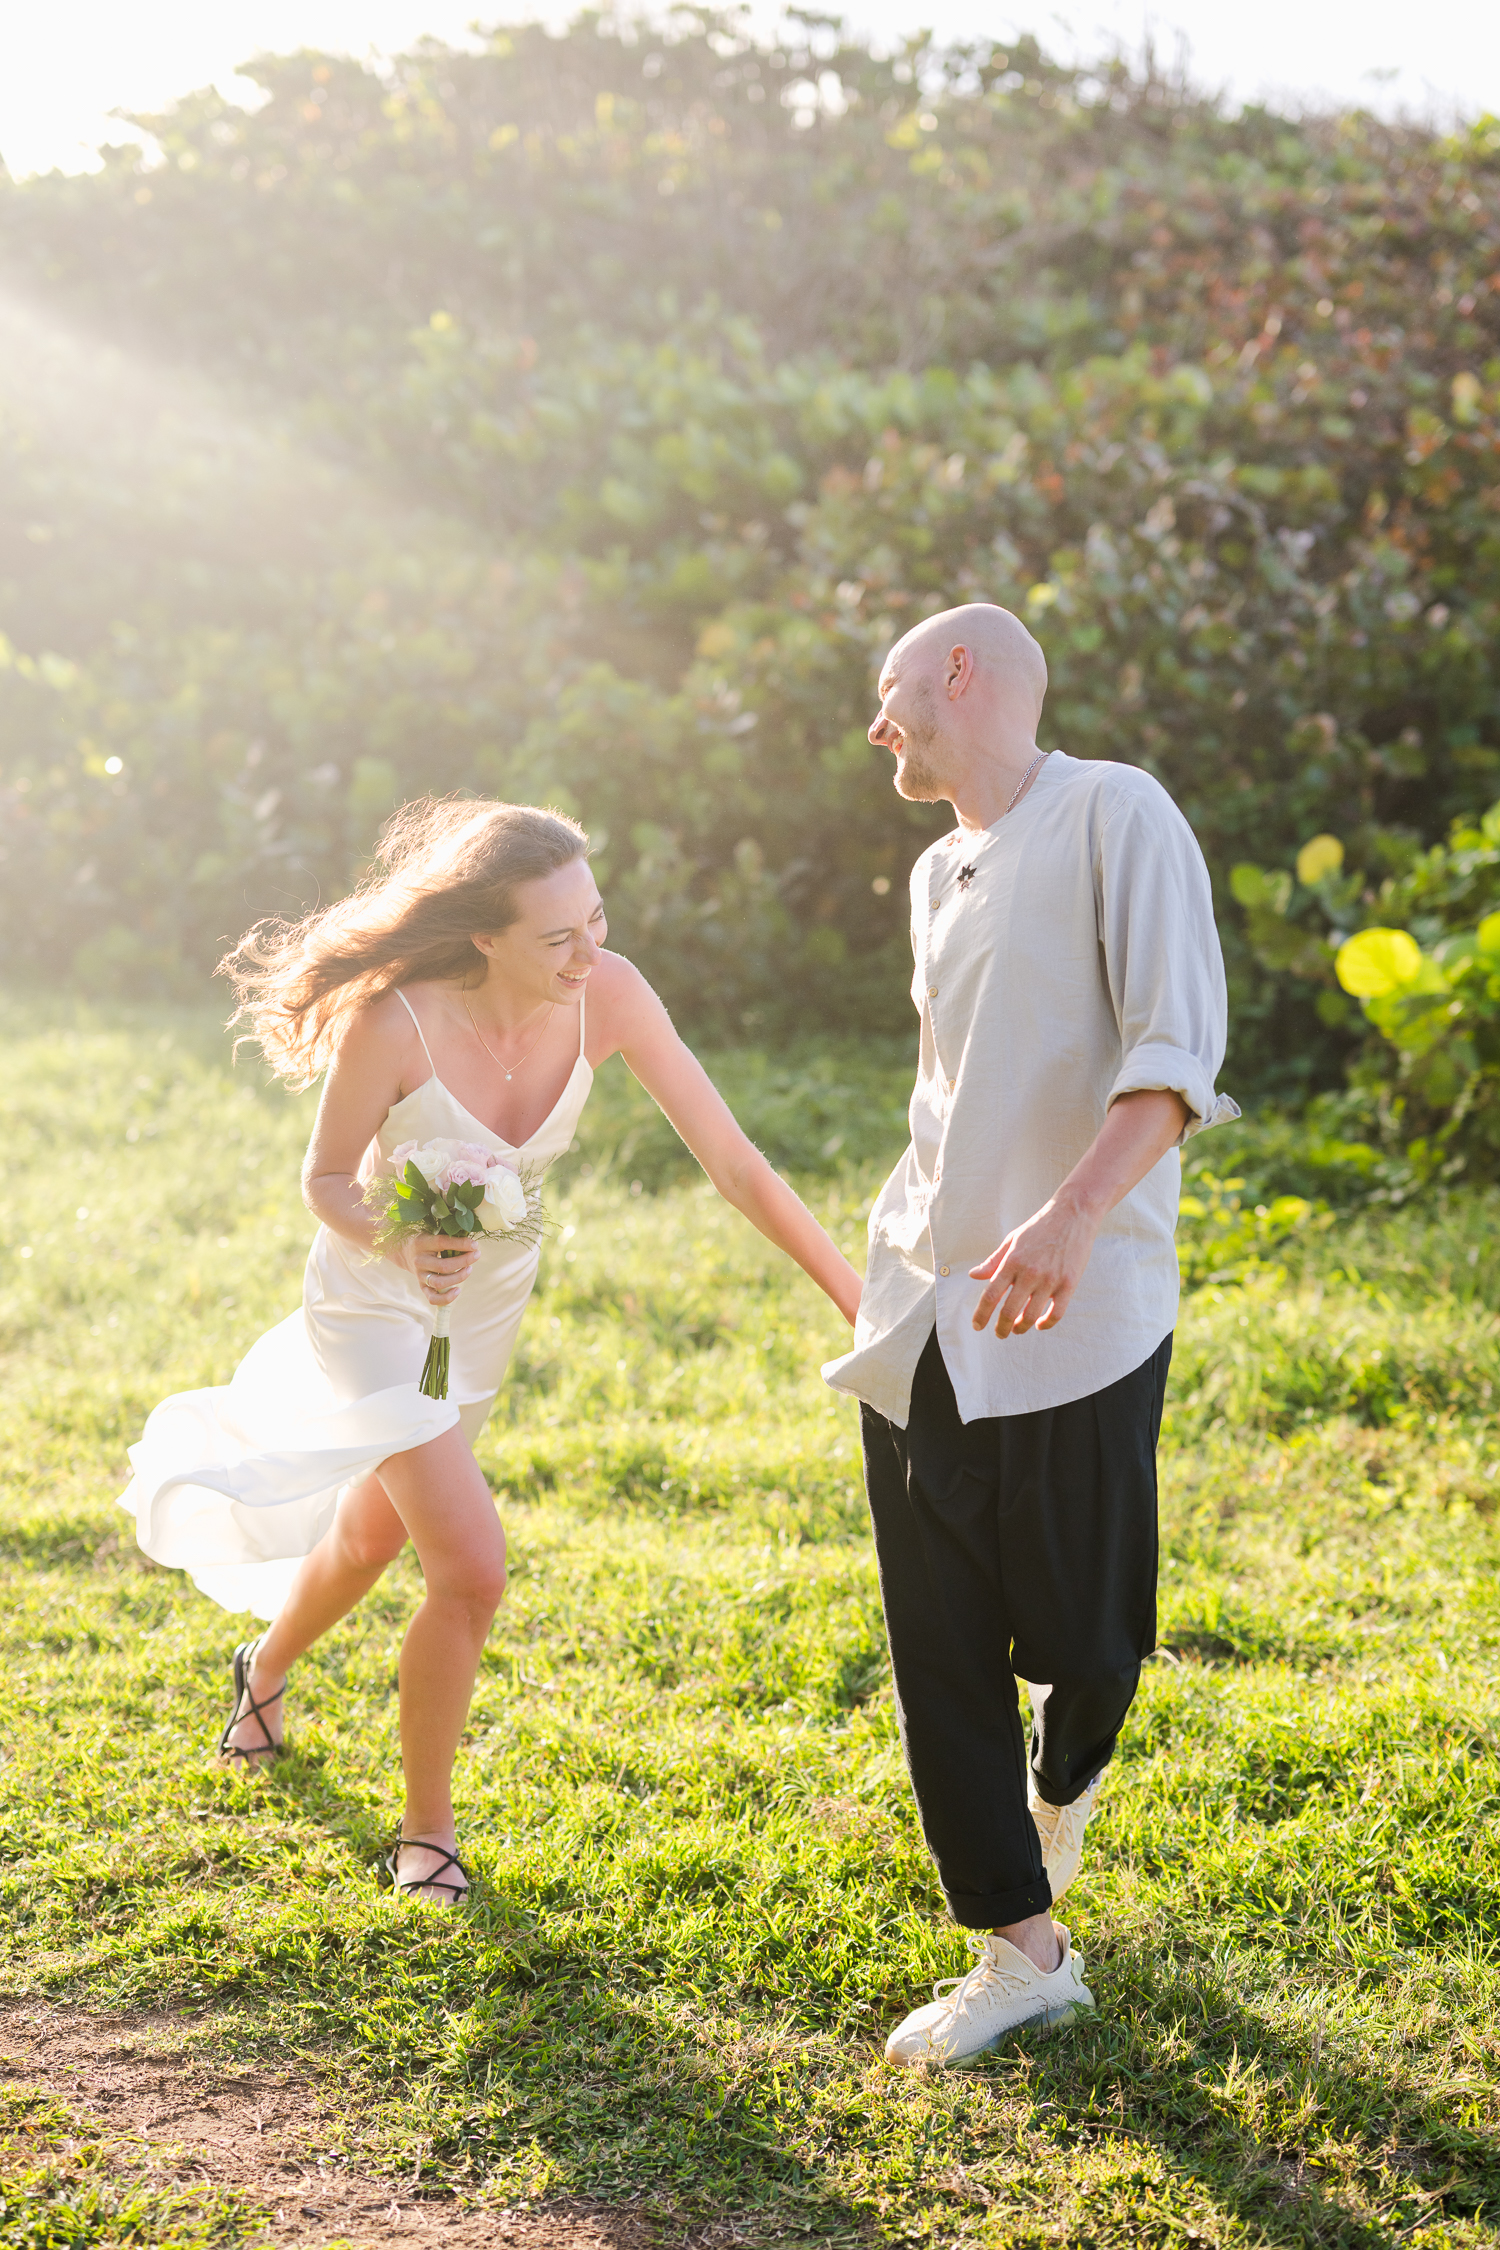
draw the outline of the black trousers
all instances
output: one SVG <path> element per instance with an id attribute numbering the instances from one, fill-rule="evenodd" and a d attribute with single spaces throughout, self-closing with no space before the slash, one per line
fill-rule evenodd
<path id="1" fill-rule="evenodd" d="M 1052 1896 L 1027 1798 L 1027 1751 L 1019 1714 L 1018 1677 L 1034 1684 L 1030 1764 L 1039 1796 L 1053 1805 L 1070 1804 L 1106 1765 L 1155 1639 L 1157 1548 L 1156 1454 L 1172 1337 L 1130 1375 L 1097 1393 L 1049 1410 L 962 1422 L 935 1331 L 918 1362 L 905 1431 L 867 1405 L 862 1410 L 865 1465 L 903 1745 L 926 1838 L 955 1921 L 984 1930 L 1047 1909 Z"/>

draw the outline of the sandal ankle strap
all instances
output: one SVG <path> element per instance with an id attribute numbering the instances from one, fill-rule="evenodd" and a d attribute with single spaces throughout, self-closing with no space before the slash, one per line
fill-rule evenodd
<path id="1" fill-rule="evenodd" d="M 285 1683 L 273 1694 L 258 1702 L 249 1681 L 260 1638 L 237 1648 L 233 1660 L 235 1695 L 234 1705 L 220 1740 L 219 1756 L 257 1762 L 269 1753 L 275 1757 L 284 1747 L 271 1733 L 263 1713 L 285 1693 Z M 232 1743 L 229 1738 L 234 1728 L 250 1717 L 255 1719 L 264 1738 L 263 1745 L 251 1747 Z"/>
<path id="2" fill-rule="evenodd" d="M 446 1891 L 457 1897 L 465 1895 L 470 1883 L 469 1875 L 457 1852 L 419 1838 L 408 1839 L 399 1835 L 381 1862 L 394 1890 L 402 1892 L 418 1891 L 430 1888 Z M 402 1877 L 400 1871 L 400 1854 L 403 1848 L 416 1848 L 434 1854 L 438 1863 L 428 1875 Z M 463 1884 L 443 1880 L 449 1868 L 456 1869 L 464 1878 Z"/>

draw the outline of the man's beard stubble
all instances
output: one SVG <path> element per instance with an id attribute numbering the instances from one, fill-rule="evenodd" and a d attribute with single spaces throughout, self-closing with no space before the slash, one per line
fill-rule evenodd
<path id="1" fill-rule="evenodd" d="M 929 684 L 923 681 L 914 698 L 911 721 L 902 731 L 902 746 L 895 777 L 896 791 L 906 800 L 916 802 L 936 802 L 947 796 L 934 754 L 939 739 L 935 701 Z"/>
<path id="2" fill-rule="evenodd" d="M 894 776 L 897 793 L 908 801 L 926 803 L 940 801 L 946 794 L 934 766 L 925 755 L 926 745 L 917 747 L 906 741 Z"/>

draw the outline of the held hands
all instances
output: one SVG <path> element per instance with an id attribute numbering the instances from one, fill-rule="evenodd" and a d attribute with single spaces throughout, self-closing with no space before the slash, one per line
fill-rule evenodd
<path id="1" fill-rule="evenodd" d="M 406 1236 L 390 1245 L 385 1252 L 387 1258 L 416 1276 L 429 1303 L 435 1305 L 452 1304 L 478 1257 L 478 1242 L 458 1240 L 439 1235 Z"/>
<path id="2" fill-rule="evenodd" d="M 1101 1219 L 1073 1202 L 1065 1187 L 1026 1222 L 1012 1232 L 991 1257 L 971 1270 L 971 1277 L 987 1283 L 972 1314 L 974 1330 L 983 1332 L 995 1316 L 995 1332 L 1001 1339 L 1033 1329 L 1050 1330 L 1061 1321 L 1087 1265 Z"/>

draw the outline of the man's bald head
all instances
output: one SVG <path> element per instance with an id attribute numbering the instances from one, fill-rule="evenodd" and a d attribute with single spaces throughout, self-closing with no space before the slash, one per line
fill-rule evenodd
<path id="1" fill-rule="evenodd" d="M 895 789 L 910 800 L 988 803 L 993 796 L 1007 797 L 1037 754 L 1035 736 L 1047 688 L 1047 667 L 1040 647 L 1020 619 L 997 604 L 973 603 L 947 610 L 916 625 L 888 653 L 880 675 L 881 711 L 868 732 L 871 742 L 895 755 Z"/>
<path id="2" fill-rule="evenodd" d="M 1041 715 L 1048 684 L 1047 664 L 1040 645 L 1020 619 L 1000 605 L 973 602 L 940 612 L 911 629 L 893 648 L 890 659 L 915 660 L 922 671 L 943 669 L 953 649 L 963 646 L 971 651 L 976 669 L 1033 733 Z"/>

